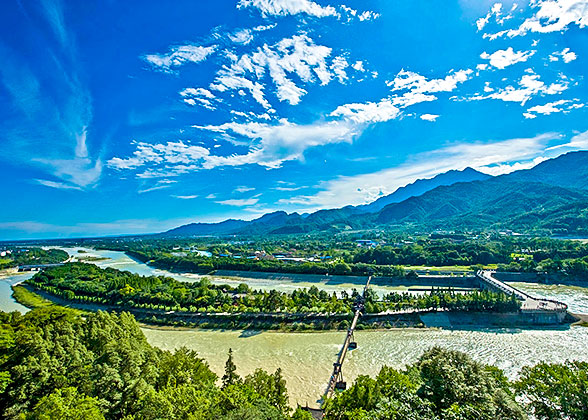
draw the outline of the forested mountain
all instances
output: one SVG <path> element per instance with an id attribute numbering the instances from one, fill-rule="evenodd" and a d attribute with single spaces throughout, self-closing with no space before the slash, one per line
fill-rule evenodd
<path id="1" fill-rule="evenodd" d="M 463 226 L 470 228 L 498 227 L 522 230 L 531 230 L 535 228 L 556 229 L 567 227 L 573 230 L 577 227 L 588 228 L 588 220 L 585 213 L 588 209 L 588 192 L 577 190 L 573 190 L 537 183 L 513 182 L 507 179 L 493 179 L 483 182 L 473 182 L 438 188 L 419 197 L 413 197 L 400 203 L 391 204 L 378 213 L 374 223 L 384 225 L 407 223 L 414 223 L 433 228 L 446 228 Z"/>
<path id="2" fill-rule="evenodd" d="M 358 209 L 362 212 L 374 213 L 379 211 L 389 204 L 401 202 L 412 197 L 419 196 L 440 186 L 447 186 L 462 182 L 468 182 L 484 180 L 491 178 L 491 176 L 480 172 L 469 167 L 461 171 L 451 170 L 429 179 L 420 179 L 403 187 L 398 188 L 395 192 L 380 198 L 368 205 L 358 206 Z"/>
<path id="3" fill-rule="evenodd" d="M 588 151 L 581 151 L 566 154 L 554 159 L 547 160 L 530 169 L 517 171 L 506 175 L 500 177 L 511 181 L 528 182 L 535 182 L 567 188 L 588 190 Z"/>
<path id="4" fill-rule="evenodd" d="M 533 168 L 495 177 L 489 177 L 472 169 L 461 171 L 451 171 L 428 180 L 419 180 L 367 206 L 359 207 L 348 206 L 340 209 L 321 210 L 304 217 L 296 213 L 275 212 L 249 222 L 237 220 L 229 220 L 216 224 L 190 224 L 168 231 L 164 235 L 184 236 L 197 235 L 250 234 L 281 234 L 304 233 L 329 230 L 383 228 L 450 229 L 510 229 L 520 231 L 539 231 L 562 234 L 588 234 L 588 152 L 573 152 L 541 163 Z M 377 208 L 388 201 L 392 201 L 372 214 L 366 211 Z M 476 180 L 465 182 L 458 181 L 469 177 Z M 394 201 L 406 196 L 402 201 Z"/>

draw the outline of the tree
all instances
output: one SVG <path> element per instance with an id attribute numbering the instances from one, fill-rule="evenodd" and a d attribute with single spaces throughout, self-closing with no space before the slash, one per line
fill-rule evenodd
<path id="1" fill-rule="evenodd" d="M 236 366 L 233 360 L 233 352 L 231 347 L 228 352 L 228 358 L 225 364 L 225 373 L 222 378 L 222 384 L 223 389 L 231 385 L 235 385 L 241 381 L 240 377 L 236 373 Z"/>
<path id="2" fill-rule="evenodd" d="M 292 416 L 292 420 L 313 420 L 313 418 L 311 414 L 307 411 L 300 407 L 298 407 L 295 411 Z"/>
<path id="3" fill-rule="evenodd" d="M 421 385 L 417 392 L 418 395 L 432 402 L 438 412 L 455 412 L 464 414 L 466 418 L 470 418 L 470 414 L 464 413 L 477 413 L 475 419 L 494 419 L 499 413 L 502 419 L 522 419 L 526 417 L 514 400 L 505 390 L 501 388 L 500 383 L 495 379 L 496 375 L 490 372 L 481 364 L 472 360 L 469 356 L 461 352 L 434 347 L 424 353 L 415 365 L 419 372 Z"/>
<path id="4" fill-rule="evenodd" d="M 104 420 L 104 416 L 101 412 L 97 399 L 80 394 L 76 388 L 70 387 L 63 389 L 59 389 L 41 399 L 32 412 L 26 416 L 26 420 L 51 420 L 55 419 L 66 420 Z"/>
<path id="5" fill-rule="evenodd" d="M 260 395 L 266 399 L 269 403 L 283 412 L 289 412 L 288 400 L 288 396 L 286 387 L 286 383 L 281 374 L 281 369 L 278 368 L 275 373 L 271 375 L 261 369 L 257 369 L 254 373 L 246 377 L 244 383 L 250 386 Z"/>
<path id="6" fill-rule="evenodd" d="M 516 393 L 526 402 L 530 410 L 537 419 L 588 419 L 588 362 L 573 362 L 569 361 L 563 364 L 557 364 L 541 363 L 532 367 L 523 367 L 519 379 L 515 384 Z"/>

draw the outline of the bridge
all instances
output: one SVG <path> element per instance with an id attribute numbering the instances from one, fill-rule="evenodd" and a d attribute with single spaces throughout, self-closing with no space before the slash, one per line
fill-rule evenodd
<path id="1" fill-rule="evenodd" d="M 57 263 L 53 264 L 40 264 L 22 265 L 18 266 L 18 270 L 19 272 L 32 271 L 40 271 L 44 269 L 54 267 L 61 266 L 65 263 Z"/>
<path id="2" fill-rule="evenodd" d="M 370 276 L 367 281 L 362 294 L 357 300 L 354 305 L 354 317 L 348 329 L 344 342 L 338 355 L 337 360 L 333 365 L 333 371 L 322 399 L 323 403 L 336 390 L 344 390 L 346 387 L 346 382 L 343 381 L 342 370 L 342 366 L 348 351 L 357 348 L 357 345 L 353 339 L 353 334 L 360 316 L 364 310 L 364 306 L 366 295 L 372 276 Z"/>
<path id="3" fill-rule="evenodd" d="M 497 272 L 490 270 L 479 270 L 476 275 L 482 287 L 487 289 L 504 293 L 508 295 L 515 295 L 517 299 L 521 301 L 521 311 L 539 311 L 565 313 L 568 308 L 566 304 L 554 300 L 543 298 L 536 298 L 524 292 L 497 279 L 494 275 Z"/>

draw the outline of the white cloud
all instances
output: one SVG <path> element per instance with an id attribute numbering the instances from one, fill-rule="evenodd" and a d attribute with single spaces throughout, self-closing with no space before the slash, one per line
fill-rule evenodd
<path id="1" fill-rule="evenodd" d="M 336 57 L 329 63 L 332 48 L 315 44 L 313 40 L 304 34 L 286 38 L 273 45 L 264 44 L 251 53 L 243 55 L 239 57 L 231 53 L 227 53 L 230 63 L 219 70 L 214 81 L 210 86 L 211 89 L 223 92 L 230 90 L 247 90 L 257 102 L 267 109 L 272 108 L 265 96 L 263 81 L 268 75 L 276 88 L 275 92 L 278 99 L 296 105 L 307 92 L 304 88 L 295 83 L 291 76 L 296 76 L 304 84 L 310 84 L 318 82 L 322 85 L 327 85 L 335 76 L 341 83 L 347 79 L 344 69 L 349 65 L 343 57 Z"/>
<path id="2" fill-rule="evenodd" d="M 59 46 L 29 62 L 40 75 L 39 79 L 21 55 L 4 44 L 0 45 L 0 86 L 4 93 L 4 101 L 10 116 L 2 122 L 2 154 L 15 165 L 33 166 L 46 173 L 43 177 L 49 176 L 60 180 L 41 180 L 43 185 L 54 188 L 67 189 L 86 189 L 96 185 L 101 177 L 102 163 L 99 158 L 91 156 L 86 141 L 88 127 L 92 126 L 93 113 L 91 92 L 82 82 L 75 39 L 66 26 L 62 2 L 42 2 L 42 13 L 59 41 Z M 50 74 L 50 81 L 45 79 Z"/>
<path id="3" fill-rule="evenodd" d="M 361 72 L 365 72 L 365 67 L 364 69 L 363 61 L 357 60 L 351 67 L 357 71 Z"/>
<path id="4" fill-rule="evenodd" d="M 400 109 L 394 105 L 390 99 L 383 99 L 377 103 L 372 102 L 362 103 L 354 103 L 342 105 L 338 107 L 329 115 L 333 117 L 342 117 L 356 123 L 367 123 L 384 122 L 396 118 L 400 113 Z"/>
<path id="5" fill-rule="evenodd" d="M 232 34 L 227 35 L 231 41 L 238 44 L 244 45 L 248 45 L 254 38 L 252 34 L 252 30 L 250 29 L 241 29 Z"/>
<path id="6" fill-rule="evenodd" d="M 229 33 L 227 36 L 230 41 L 242 45 L 247 45 L 253 41 L 254 37 L 254 32 L 260 32 L 272 29 L 277 25 L 273 24 L 271 25 L 262 25 L 251 28 L 245 28 L 239 29 L 232 33 Z M 220 39 L 223 35 L 219 33 L 214 34 Z"/>
<path id="7" fill-rule="evenodd" d="M 505 50 L 498 50 L 491 54 L 484 52 L 479 56 L 483 59 L 489 60 L 490 65 L 499 69 L 503 69 L 514 64 L 527 61 L 530 57 L 534 55 L 536 51 L 522 51 L 514 52 L 513 47 L 509 47 Z"/>
<path id="8" fill-rule="evenodd" d="M 545 33 L 566 31 L 570 25 L 576 25 L 580 28 L 588 27 L 588 0 L 535 0 L 530 3 L 531 8 L 536 10 L 531 17 L 526 19 L 518 28 L 506 30 L 493 34 L 485 34 L 484 36 L 491 39 L 495 39 L 505 35 L 509 37 L 513 37 L 525 35 L 530 32 L 535 33 Z"/>
<path id="9" fill-rule="evenodd" d="M 501 164 L 495 164 L 481 168 L 478 168 L 480 171 L 489 175 L 496 176 L 505 174 L 520 170 L 524 170 L 529 169 L 546 160 L 546 157 L 541 156 L 533 159 L 522 162 L 518 162 Z"/>
<path id="10" fill-rule="evenodd" d="M 62 182 L 39 179 L 34 180 L 39 184 L 45 186 L 52 188 L 61 189 L 65 189 L 82 190 L 82 188 L 78 186 L 74 185 L 67 184 Z"/>
<path id="11" fill-rule="evenodd" d="M 381 122 L 396 118 L 400 115 L 400 109 L 420 103 L 434 101 L 438 99 L 433 93 L 454 91 L 458 84 L 468 80 L 473 71 L 468 69 L 452 72 L 443 79 L 429 79 L 412 71 L 401 70 L 392 81 L 385 82 L 394 91 L 405 91 L 401 94 L 395 94 L 383 99 L 376 103 L 372 102 L 362 103 L 353 103 L 339 106 L 330 116 L 341 116 L 357 123 L 372 122 Z"/>
<path id="12" fill-rule="evenodd" d="M 207 109 L 212 110 L 216 110 L 216 104 L 222 101 L 218 98 L 211 92 L 204 88 L 186 88 L 178 93 L 183 97 L 183 101 L 191 106 L 200 105 Z"/>
<path id="13" fill-rule="evenodd" d="M 214 83 L 210 85 L 211 89 L 221 92 L 225 92 L 229 90 L 236 90 L 241 91 L 241 89 L 245 89 L 249 91 L 253 98 L 265 108 L 270 110 L 271 106 L 268 101 L 267 101 L 263 92 L 264 86 L 257 82 L 254 82 L 244 77 L 229 73 L 222 70 L 216 78 Z"/>
<path id="14" fill-rule="evenodd" d="M 436 96 L 414 91 L 409 91 L 400 96 L 392 96 L 391 100 L 394 105 L 401 108 L 405 108 L 419 103 L 428 102 L 434 101 L 438 99 Z"/>
<path id="15" fill-rule="evenodd" d="M 83 188 L 95 186 L 101 177 L 102 169 L 102 160 L 93 161 L 89 158 L 85 157 L 76 157 L 72 159 L 55 159 L 35 158 L 31 160 L 50 167 L 54 175 L 63 180 L 66 184 Z M 49 186 L 46 182 L 44 185 Z"/>
<path id="16" fill-rule="evenodd" d="M 374 20 L 380 17 L 380 14 L 372 11 L 365 11 L 359 14 L 358 15 L 358 19 L 361 21 L 365 21 Z"/>
<path id="17" fill-rule="evenodd" d="M 277 191 L 288 192 L 296 191 L 307 187 L 285 187 L 280 186 L 272 188 Z"/>
<path id="18" fill-rule="evenodd" d="M 216 126 L 195 126 L 196 128 L 228 135 L 234 135 L 251 140 L 249 150 L 246 154 L 236 154 L 228 156 L 208 156 L 203 164 L 204 168 L 212 168 L 220 166 L 239 166 L 249 164 L 256 164 L 269 168 L 278 168 L 286 161 L 302 159 L 305 151 L 309 148 L 344 142 L 350 143 L 359 132 L 354 125 L 342 121 L 322 122 L 306 125 L 298 125 L 284 119 L 273 125 L 265 123 L 253 122 L 241 123 L 231 122 Z"/>
<path id="19" fill-rule="evenodd" d="M 281 16 L 294 15 L 302 13 L 317 17 L 322 17 L 331 16 L 338 17 L 339 15 L 334 7 L 330 6 L 322 6 L 310 0 L 240 0 L 236 8 L 242 8 L 253 7 L 258 9 L 264 17 L 271 16 Z"/>
<path id="20" fill-rule="evenodd" d="M 233 190 L 239 193 L 243 193 L 253 191 L 256 189 L 252 187 L 242 186 L 238 186 Z"/>
<path id="21" fill-rule="evenodd" d="M 568 88 L 568 82 L 560 79 L 557 83 L 553 83 L 548 85 L 541 81 L 539 75 L 532 73 L 521 76 L 517 87 L 510 85 L 494 91 L 490 91 L 490 86 L 486 84 L 485 92 L 491 92 L 486 95 L 475 95 L 468 100 L 477 100 L 492 99 L 501 100 L 507 102 L 517 102 L 523 105 L 529 100 L 535 96 L 540 95 L 554 95 L 559 94 Z"/>
<path id="22" fill-rule="evenodd" d="M 311 0 L 239 0 L 236 8 L 248 8 L 252 7 L 258 9 L 261 13 L 263 17 L 274 16 L 283 16 L 303 14 L 320 18 L 327 17 L 334 17 L 338 19 L 345 18 L 348 22 L 355 18 L 362 22 L 367 21 L 374 20 L 380 17 L 380 14 L 372 11 L 366 11 L 360 12 L 345 5 L 339 5 L 339 9 L 341 13 L 331 5 L 322 6 Z"/>
<path id="23" fill-rule="evenodd" d="M 406 161 L 392 168 L 355 176 L 342 176 L 319 184 L 320 191 L 313 195 L 302 195 L 280 200 L 279 204 L 299 206 L 303 211 L 311 211 L 326 208 L 336 208 L 350 204 L 356 205 L 369 203 L 378 198 L 383 194 L 389 194 L 398 188 L 419 179 L 429 178 L 452 169 L 461 170 L 468 166 L 487 172 L 498 172 L 497 165 L 512 165 L 516 162 L 524 163 L 535 159 L 543 155 L 548 144 L 560 138 L 558 134 L 545 134 L 536 137 L 512 139 L 489 143 L 474 142 L 468 143 L 456 143 L 440 149 L 415 155 L 411 157 Z M 508 170 L 503 166 L 502 171 Z"/>
<path id="24" fill-rule="evenodd" d="M 537 117 L 537 114 L 546 115 L 550 115 L 554 113 L 558 113 L 562 112 L 566 113 L 573 109 L 581 108 L 585 105 L 581 103 L 577 103 L 577 99 L 573 100 L 560 100 L 544 104 L 531 107 L 523 114 L 527 119 L 533 119 Z"/>
<path id="25" fill-rule="evenodd" d="M 429 79 L 412 71 L 401 70 L 392 81 L 385 82 L 394 91 L 406 91 L 400 95 L 396 94 L 382 99 L 378 102 L 352 103 L 339 106 L 328 116 L 335 117 L 341 117 L 358 124 L 367 123 L 385 122 L 400 116 L 402 109 L 420 103 L 434 101 L 439 98 L 429 93 L 448 92 L 453 91 L 458 84 L 468 80 L 473 71 L 468 69 L 452 72 L 443 79 Z"/>
<path id="26" fill-rule="evenodd" d="M 232 199 L 216 201 L 216 203 L 225 205 L 242 207 L 255 205 L 260 200 L 256 198 L 250 198 L 248 199 Z"/>
<path id="27" fill-rule="evenodd" d="M 344 83 L 347 79 L 347 75 L 345 70 L 349 65 L 345 57 L 339 56 L 334 58 L 330 68 L 339 81 L 340 83 Z"/>
<path id="28" fill-rule="evenodd" d="M 309 148 L 344 142 L 351 143 L 361 130 L 355 125 L 344 121 L 319 122 L 314 124 L 302 125 L 294 124 L 284 119 L 275 124 L 271 124 L 251 121 L 244 123 L 229 122 L 221 125 L 193 126 L 206 131 L 222 134 L 225 138 L 241 146 L 247 143 L 247 150 L 244 154 L 221 155 L 212 155 L 208 148 L 187 144 L 181 141 L 158 144 L 151 144 L 143 142 L 134 142 L 136 148 L 132 155 L 126 158 L 114 157 L 108 161 L 108 167 L 117 170 L 142 171 L 135 176 L 140 179 L 144 179 L 174 177 L 203 169 L 210 169 L 223 166 L 238 166 L 256 164 L 270 169 L 279 167 L 286 161 L 303 159 L 304 153 Z"/>
<path id="29" fill-rule="evenodd" d="M 172 195 L 173 199 L 174 198 L 185 200 L 189 200 L 194 199 L 200 196 L 196 195 Z"/>
<path id="30" fill-rule="evenodd" d="M 440 115 L 432 114 L 423 114 L 419 117 L 423 120 L 432 122 L 436 121 L 436 120 L 439 116 Z"/>
<path id="31" fill-rule="evenodd" d="M 148 170 L 137 176 L 140 178 L 151 178 L 171 176 L 175 176 L 198 169 L 198 167 L 209 154 L 209 150 L 200 146 L 189 145 L 181 141 L 177 142 L 168 142 L 164 144 L 151 144 L 143 142 L 132 142 L 136 145 L 136 149 L 131 157 L 125 158 L 113 157 L 106 163 L 110 168 L 118 170 L 132 170 L 147 166 Z"/>
<path id="32" fill-rule="evenodd" d="M 169 188 L 170 186 L 171 185 L 163 184 L 158 184 L 160 183 L 156 184 L 156 185 L 142 189 L 139 190 L 138 193 L 141 194 L 145 193 L 159 190 Z"/>
<path id="33" fill-rule="evenodd" d="M 204 60 L 216 50 L 217 46 L 214 45 L 210 46 L 190 45 L 173 46 L 167 54 L 150 54 L 143 56 L 143 59 L 152 65 L 156 69 L 167 72 L 173 71 L 174 67 L 179 67 L 189 62 L 198 63 Z"/>
<path id="34" fill-rule="evenodd" d="M 442 79 L 429 79 L 417 73 L 405 70 L 401 70 L 397 75 L 394 80 L 385 82 L 393 91 L 404 90 L 409 90 L 415 93 L 425 93 L 450 92 L 456 89 L 457 85 L 468 80 L 473 72 L 471 69 L 454 71 Z"/>
<path id="35" fill-rule="evenodd" d="M 572 52 L 569 48 L 565 48 L 565 49 L 559 52 L 555 52 L 549 56 L 549 60 L 552 61 L 559 61 L 560 57 L 565 62 L 563 63 L 568 63 L 575 60 L 577 57 L 576 53 Z"/>
<path id="36" fill-rule="evenodd" d="M 569 142 L 553 146 L 545 150 L 550 151 L 564 149 L 561 153 L 564 153 L 571 150 L 588 150 L 588 131 L 580 133 L 571 138 Z"/>
<path id="37" fill-rule="evenodd" d="M 495 17 L 497 23 L 503 24 L 505 20 L 510 19 L 511 15 L 507 15 L 502 18 L 499 17 L 503 15 L 502 14 L 503 7 L 502 3 L 495 3 L 490 10 L 484 17 L 480 18 L 476 21 L 476 25 L 479 32 L 489 23 L 491 17 Z M 512 13 L 516 8 L 516 3 L 511 11 Z"/>

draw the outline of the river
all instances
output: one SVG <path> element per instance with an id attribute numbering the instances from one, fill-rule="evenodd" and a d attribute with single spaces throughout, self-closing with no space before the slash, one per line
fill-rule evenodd
<path id="1" fill-rule="evenodd" d="M 561 362 L 567 359 L 588 361 L 588 327 L 566 327 L 547 329 L 486 329 L 464 330 L 404 329 L 381 331 L 359 331 L 354 334 L 360 348 L 351 352 L 343 368 L 344 379 L 349 383 L 361 374 L 375 375 L 383 365 L 401 367 L 413 362 L 428 348 L 437 345 L 466 352 L 475 359 L 502 368 L 510 378 L 514 378 L 522 366 L 535 364 L 540 361 Z M 266 332 L 253 333 L 240 331 L 163 329 L 144 327 L 143 331 L 151 344 L 169 350 L 184 346 L 196 350 L 218 375 L 222 375 L 228 349 L 232 347 L 239 374 L 247 375 L 259 367 L 271 371 L 281 367 L 287 382 L 291 404 L 314 404 L 324 390 L 337 353 L 344 338 L 344 332 L 318 332 L 296 333 Z M 146 275 L 168 275 L 183 281 L 195 281 L 201 276 L 188 274 L 177 274 L 151 268 L 130 258 L 121 252 L 88 250 L 84 253 L 78 253 L 78 249 L 64 249 L 70 253 L 83 258 L 90 256 L 106 259 L 94 262 L 101 267 L 111 267 Z M 534 295 L 548 297 L 566 302 L 574 313 L 588 313 L 588 288 L 568 286 L 516 283 L 517 287 Z M 285 276 L 276 279 L 246 279 L 252 288 L 274 288 L 285 291 L 308 285 L 298 279 L 290 280 Z M 31 274 L 19 274 L 0 281 L 0 310 L 19 310 L 23 308 L 10 298 L 10 284 L 24 279 Z M 359 288 L 361 284 L 323 281 L 316 286 L 331 292 Z M 399 289 L 378 286 L 380 292 Z M 214 282 L 228 282 L 222 278 L 212 278 Z M 230 279 L 234 282 L 244 282 L 238 279 Z"/>

